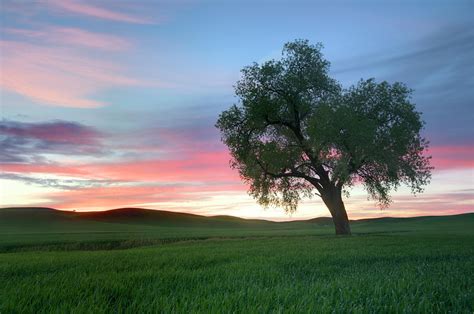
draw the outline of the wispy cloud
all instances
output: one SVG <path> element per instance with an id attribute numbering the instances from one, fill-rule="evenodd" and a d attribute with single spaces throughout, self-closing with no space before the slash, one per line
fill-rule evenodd
<path id="1" fill-rule="evenodd" d="M 108 9 L 102 6 L 91 4 L 88 0 L 88 3 L 78 1 L 70 0 L 45 0 L 46 3 L 54 8 L 70 13 L 80 15 L 91 17 L 98 19 L 120 22 L 138 24 L 154 24 L 155 22 L 148 18 L 135 16 L 129 14 Z M 109 4 L 113 4 L 115 6 L 116 2 L 109 2 Z"/>
<path id="2" fill-rule="evenodd" d="M 338 63 L 333 72 L 335 74 L 344 74 L 353 72 L 358 73 L 372 71 L 376 71 L 384 75 L 384 78 L 397 80 L 401 78 L 405 81 L 408 80 L 410 85 L 423 86 L 444 82 L 446 80 L 454 78 L 453 83 L 466 82 L 472 82 L 472 78 L 468 75 L 473 66 L 469 59 L 474 48 L 474 32 L 471 25 L 452 26 L 440 29 L 430 35 L 415 42 L 411 43 L 410 47 L 399 47 L 400 51 L 395 51 L 391 50 L 381 51 L 377 54 L 361 56 Z M 438 76 L 438 74 L 443 74 L 443 76 Z"/>
<path id="3" fill-rule="evenodd" d="M 91 58 L 79 50 L 60 46 L 50 47 L 42 45 L 6 40 L 2 40 L 0 44 L 0 49 L 2 53 L 2 58 L 0 62 L 2 73 L 0 80 L 0 87 L 12 91 L 44 104 L 67 107 L 91 108 L 105 105 L 106 103 L 92 98 L 92 95 L 100 90 L 116 86 L 147 84 L 142 81 L 127 76 L 123 67 L 102 58 Z"/>
<path id="4" fill-rule="evenodd" d="M 196 124 L 190 125 L 181 125 L 173 127 L 149 127 L 136 130 L 132 130 L 124 134 L 120 134 L 115 141 L 116 148 L 125 153 L 133 155 L 157 154 L 171 158 L 180 158 L 196 152 L 203 152 L 212 153 L 225 151 L 226 149 L 220 140 L 220 136 L 217 129 L 210 123 L 206 125 L 196 121 Z"/>
<path id="5" fill-rule="evenodd" d="M 56 45 L 65 46 L 71 46 L 86 47 L 104 50 L 124 50 L 131 47 L 131 45 L 129 41 L 121 37 L 113 35 L 87 31 L 79 28 L 67 27 L 48 26 L 42 29 L 34 29 L 6 28 L 3 31 L 7 34 L 14 35 L 28 39 L 33 39 L 44 44 L 45 42 Z"/>
<path id="6" fill-rule="evenodd" d="M 459 169 L 459 168 L 470 169 L 474 169 L 474 147 L 469 145 L 457 146 L 452 145 L 450 146 L 434 146 L 429 149 L 429 153 L 433 156 L 432 163 L 435 167 L 436 170 Z"/>
<path id="7" fill-rule="evenodd" d="M 83 179 L 93 179 L 129 181 L 148 182 L 164 181 L 171 182 L 206 183 L 210 185 L 214 185 L 223 184 L 231 182 L 240 182 L 237 173 L 229 168 L 229 156 L 227 152 L 220 152 L 210 153 L 202 152 L 186 156 L 181 159 L 157 159 L 135 160 L 115 162 L 89 163 L 85 164 L 75 163 L 64 164 L 39 162 L 18 164 L 20 163 L 4 162 L 1 167 L 4 171 L 13 173 L 24 174 L 49 174 L 61 176 L 71 176 Z"/>
<path id="8" fill-rule="evenodd" d="M 78 123 L 67 121 L 56 121 L 40 123 L 28 123 L 5 120 L 0 121 L 0 161 L 6 163 L 33 163 L 42 160 L 42 154 L 56 154 L 77 156 L 80 155 L 95 155 L 101 153 L 103 148 L 101 142 L 103 134 L 93 128 Z"/>
<path id="9" fill-rule="evenodd" d="M 370 55 L 356 57 L 336 64 L 333 73 L 347 81 L 357 80 L 362 76 L 375 76 L 378 80 L 399 81 L 406 83 L 409 87 L 414 89 L 413 99 L 427 123 L 426 128 L 431 142 L 440 145 L 458 145 L 473 144 L 474 130 L 471 126 L 473 117 L 472 104 L 474 97 L 474 63 L 471 58 L 474 53 L 474 24 L 471 22 L 463 25 L 453 25 L 441 28 L 429 35 L 397 49 L 386 49 Z"/>
<path id="10" fill-rule="evenodd" d="M 200 210 L 209 212 L 212 205 L 217 205 L 212 201 L 215 195 L 224 195 L 238 191 L 243 192 L 242 185 L 222 185 L 218 186 L 192 185 L 165 185 L 155 184 L 153 185 L 124 186 L 102 187 L 95 187 L 65 191 L 61 191 L 50 193 L 47 196 L 50 200 L 49 206 L 64 209 L 83 209 L 87 210 L 96 209 L 109 209 L 119 207 L 130 207 L 143 206 L 149 203 L 148 207 L 157 208 L 164 210 L 169 210 L 182 211 L 183 208 L 190 207 L 189 212 Z M 197 204 L 199 202 L 204 202 L 205 208 L 196 208 L 193 203 Z"/>
<path id="11" fill-rule="evenodd" d="M 71 190 L 80 189 L 101 187 L 106 186 L 110 186 L 118 183 L 118 182 L 106 180 L 96 180 L 92 179 L 88 180 L 68 179 L 48 178 L 40 178 L 32 176 L 22 175 L 17 174 L 13 173 L 0 173 L 0 179 L 9 180 L 15 180 L 23 182 L 27 184 L 32 184 L 37 185 L 43 187 L 66 190 Z"/>

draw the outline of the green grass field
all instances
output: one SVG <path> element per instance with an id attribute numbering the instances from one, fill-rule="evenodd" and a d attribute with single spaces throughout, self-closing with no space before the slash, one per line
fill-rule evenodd
<path id="1" fill-rule="evenodd" d="M 474 306 L 474 214 L 440 217 L 426 217 L 403 219 L 378 219 L 352 222 L 353 237 L 336 237 L 330 221 L 326 219 L 300 222 L 280 223 L 249 221 L 231 217 L 207 217 L 135 210 L 125 210 L 101 214 L 64 213 L 46 209 L 30 208 L 26 209 L 0 209 L 0 313 L 123 313 L 163 312 L 238 313 L 294 312 L 417 313 L 473 313 Z"/>

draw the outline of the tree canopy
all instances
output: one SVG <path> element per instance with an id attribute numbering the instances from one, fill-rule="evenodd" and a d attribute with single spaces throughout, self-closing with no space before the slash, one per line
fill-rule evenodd
<path id="1" fill-rule="evenodd" d="M 402 83 L 377 82 L 373 79 L 361 80 L 354 86 L 343 88 L 339 82 L 329 76 L 329 62 L 323 57 L 321 44 L 311 45 L 307 40 L 298 40 L 284 45 L 281 59 L 248 66 L 242 69 L 242 77 L 234 87 L 240 103 L 221 113 L 216 125 L 220 129 L 223 141 L 228 147 L 232 157 L 231 166 L 239 171 L 241 178 L 250 185 L 249 193 L 265 206 L 273 204 L 282 207 L 291 212 L 296 210 L 299 201 L 304 197 L 321 196 L 333 215 L 331 208 L 332 200 L 355 184 L 362 184 L 371 198 L 384 208 L 391 202 L 390 193 L 402 184 L 410 186 L 413 193 L 421 192 L 430 179 L 431 174 L 430 157 L 423 155 L 429 143 L 421 134 L 424 124 L 411 99 L 412 90 Z"/>

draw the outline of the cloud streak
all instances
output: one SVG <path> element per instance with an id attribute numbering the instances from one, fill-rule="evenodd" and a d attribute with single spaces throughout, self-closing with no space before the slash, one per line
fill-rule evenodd
<path id="1" fill-rule="evenodd" d="M 66 190 L 72 190 L 90 188 L 110 186 L 119 182 L 104 180 L 87 180 L 67 179 L 45 178 L 41 178 L 30 176 L 21 175 L 13 173 L 0 173 L 0 179 L 9 180 L 15 180 L 23 182 L 27 184 L 32 184 L 37 185 L 43 187 L 59 189 Z"/>
<path id="2" fill-rule="evenodd" d="M 105 208 L 142 206 L 142 204 L 153 203 L 155 208 L 167 210 L 179 210 L 179 204 L 186 206 L 194 202 L 203 201 L 211 201 L 212 196 L 217 193 L 222 194 L 234 191 L 240 186 L 230 185 L 221 186 L 217 187 L 201 186 L 153 185 L 146 185 L 144 186 L 120 186 L 103 188 L 99 187 L 81 189 L 69 191 L 61 191 L 49 193 L 47 197 L 50 199 L 49 206 L 65 209 L 83 209 L 88 210 Z"/>
<path id="3" fill-rule="evenodd" d="M 44 104 L 66 107 L 91 108 L 103 106 L 104 102 L 91 98 L 92 94 L 104 89 L 116 86 L 133 86 L 146 84 L 142 81 L 125 76 L 123 67 L 107 60 L 91 58 L 77 50 L 59 46 L 51 47 L 14 41 L 2 40 L 0 42 L 2 75 L 0 81 L 2 88 L 12 91 Z"/>
<path id="4" fill-rule="evenodd" d="M 22 174 L 49 174 L 63 176 L 71 176 L 84 179 L 93 179 L 131 181 L 144 182 L 171 182 L 205 183 L 212 185 L 225 184 L 231 182 L 240 182 L 237 173 L 229 168 L 228 164 L 229 156 L 226 152 L 207 153 L 203 152 L 193 154 L 182 159 L 159 159 L 139 160 L 116 162 L 78 164 L 68 164 L 46 163 L 37 162 L 33 163 L 16 163 L 6 162 L 2 164 L 3 171 Z"/>
<path id="5" fill-rule="evenodd" d="M 377 80 L 400 81 L 406 83 L 410 88 L 414 88 L 414 100 L 427 123 L 426 128 L 431 142 L 437 145 L 473 145 L 474 130 L 471 126 L 473 117 L 472 104 L 474 97 L 474 64 L 471 59 L 474 52 L 474 24 L 471 22 L 467 24 L 453 25 L 441 28 L 432 34 L 399 49 L 382 51 L 377 54 L 362 56 L 341 62 L 336 65 L 333 72 L 336 76 L 345 78 L 345 81 L 359 79 L 361 75 L 376 75 Z"/>
<path id="6" fill-rule="evenodd" d="M 474 147 L 468 145 L 463 146 L 434 146 L 429 149 L 428 153 L 433 156 L 432 163 L 436 170 L 463 169 L 474 169 Z"/>
<path id="7" fill-rule="evenodd" d="M 37 29 L 33 30 L 29 29 L 9 28 L 4 29 L 4 33 L 15 36 L 37 41 L 36 42 L 46 43 L 62 46 L 76 46 L 96 49 L 116 51 L 125 50 L 131 47 L 130 42 L 118 36 L 107 34 L 87 31 L 79 28 L 67 27 L 48 26 L 43 29 Z"/>
<path id="8" fill-rule="evenodd" d="M 75 122 L 65 121 L 57 121 L 38 123 L 28 123 L 15 121 L 3 120 L 0 123 L 0 161 L 10 163 L 34 163 L 42 160 L 42 154 L 80 155 L 96 155 L 101 153 L 103 148 L 101 142 L 104 135 L 95 129 Z"/>
<path id="9" fill-rule="evenodd" d="M 125 13 L 119 12 L 104 8 L 100 6 L 94 5 L 89 2 L 88 3 L 71 0 L 47 0 L 44 2 L 56 9 L 58 9 L 64 12 L 75 14 L 77 15 L 90 17 L 98 19 L 118 22 L 138 24 L 155 24 L 152 20 L 147 18 L 135 16 Z"/>

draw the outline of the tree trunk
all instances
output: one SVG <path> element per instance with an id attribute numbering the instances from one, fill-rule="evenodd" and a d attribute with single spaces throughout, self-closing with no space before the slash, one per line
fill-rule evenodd
<path id="1" fill-rule="evenodd" d="M 324 202 L 328 208 L 332 216 L 335 228 L 336 235 L 350 235 L 351 233 L 349 221 L 341 195 L 341 190 L 336 187 L 333 187 L 321 195 Z"/>

